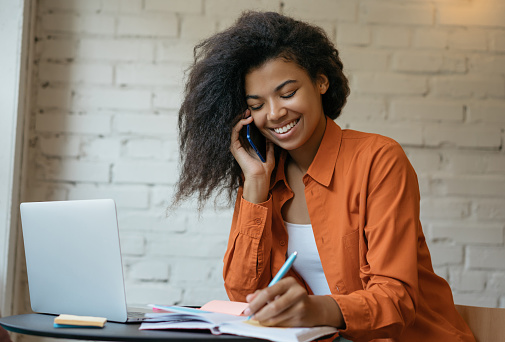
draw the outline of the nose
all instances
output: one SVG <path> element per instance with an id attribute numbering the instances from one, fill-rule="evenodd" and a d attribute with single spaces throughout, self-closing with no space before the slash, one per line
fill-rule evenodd
<path id="1" fill-rule="evenodd" d="M 287 109 L 281 105 L 281 104 L 276 101 L 271 101 L 269 105 L 269 110 L 268 119 L 272 121 L 274 121 L 278 120 L 287 114 Z"/>

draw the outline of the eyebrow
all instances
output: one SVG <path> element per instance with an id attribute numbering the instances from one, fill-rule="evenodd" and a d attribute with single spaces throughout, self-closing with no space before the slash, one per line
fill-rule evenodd
<path id="1" fill-rule="evenodd" d="M 280 90 L 285 86 L 288 84 L 294 83 L 298 83 L 296 82 L 298 81 L 290 79 L 285 81 L 284 82 L 277 86 L 274 90 L 276 92 Z M 259 96 L 257 95 L 246 95 L 246 100 L 249 99 L 259 99 Z"/>

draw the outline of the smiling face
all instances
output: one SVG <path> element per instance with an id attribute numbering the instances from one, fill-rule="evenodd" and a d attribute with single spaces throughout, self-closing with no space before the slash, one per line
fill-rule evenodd
<path id="1" fill-rule="evenodd" d="M 247 104 L 256 125 L 263 135 L 275 144 L 291 152 L 306 151 L 315 154 L 324 133 L 326 121 L 323 109 L 321 96 L 325 93 L 329 86 L 327 77 L 323 75 L 318 76 L 317 82 L 313 82 L 307 72 L 296 63 L 281 58 L 277 58 L 268 61 L 246 74 L 245 79 L 245 88 Z"/>

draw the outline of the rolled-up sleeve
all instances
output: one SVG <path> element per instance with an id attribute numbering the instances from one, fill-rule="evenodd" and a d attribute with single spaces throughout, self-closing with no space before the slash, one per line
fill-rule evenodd
<path id="1" fill-rule="evenodd" d="M 242 197 L 242 188 L 239 188 L 232 223 L 227 249 L 224 258 L 223 274 L 224 278 L 224 284 L 230 300 L 241 301 L 245 301 L 245 297 L 259 288 L 266 287 L 271 276 L 270 271 L 270 252 L 272 244 L 272 235 L 271 231 L 272 219 L 272 202 L 271 195 L 266 202 L 258 204 L 249 202 Z"/>

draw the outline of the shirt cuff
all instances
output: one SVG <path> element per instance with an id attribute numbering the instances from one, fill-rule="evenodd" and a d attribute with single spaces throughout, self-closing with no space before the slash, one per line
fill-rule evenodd
<path id="1" fill-rule="evenodd" d="M 270 194 L 267 201 L 257 204 L 249 202 L 242 197 L 240 205 L 240 217 L 239 219 L 240 223 L 239 227 L 240 227 L 239 233 L 246 235 L 253 238 L 259 239 L 261 236 L 267 220 L 268 214 L 272 209 L 272 200 Z"/>
<path id="2" fill-rule="evenodd" d="M 339 333 L 345 336 L 354 335 L 357 333 L 365 331 L 370 329 L 370 312 L 367 303 L 361 296 L 350 294 L 348 295 L 329 295 L 335 300 L 339 306 L 345 323 L 345 329 L 339 329 Z"/>

